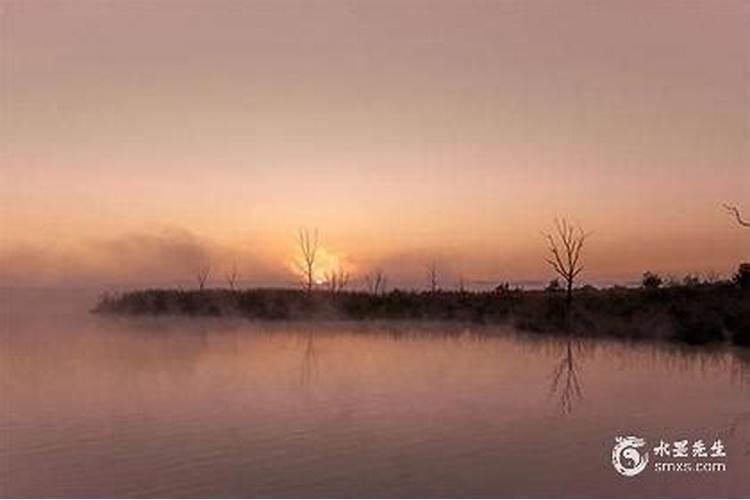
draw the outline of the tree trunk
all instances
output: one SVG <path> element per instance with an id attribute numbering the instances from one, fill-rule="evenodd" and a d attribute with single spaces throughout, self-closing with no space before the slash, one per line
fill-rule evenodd
<path id="1" fill-rule="evenodd" d="M 565 319 L 566 323 L 565 327 L 569 334 L 572 324 L 572 293 L 573 281 L 568 279 L 566 290 L 566 298 Z"/>

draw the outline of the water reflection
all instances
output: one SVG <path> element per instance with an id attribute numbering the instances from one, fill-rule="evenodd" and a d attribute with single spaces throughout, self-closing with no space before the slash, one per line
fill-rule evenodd
<path id="1" fill-rule="evenodd" d="M 238 321 L 145 318 L 125 320 L 83 316 L 71 322 L 46 317 L 10 318 L 10 332 L 0 332 L 0 390 L 6 404 L 0 415 L 0 465 L 0 483 L 6 496 L 502 496 L 665 496 L 736 496 L 750 489 L 744 470 L 750 469 L 749 355 L 746 349 L 697 349 L 671 345 L 532 336 L 494 327 L 457 325 L 393 323 L 257 323 Z M 729 473 L 716 479 L 686 478 L 667 484 L 654 477 L 623 486 L 604 459 L 614 436 L 629 430 L 649 436 L 667 432 L 699 437 L 719 433 L 732 451 Z M 574 456 L 576 467 L 560 468 Z"/>
<path id="2" fill-rule="evenodd" d="M 564 414 L 568 414 L 573 411 L 574 406 L 576 402 L 582 399 L 583 395 L 581 385 L 579 378 L 581 367 L 575 356 L 575 351 L 582 351 L 582 339 L 568 339 L 564 346 L 563 354 L 552 371 L 550 393 L 558 397 L 560 410 Z"/>
<path id="3" fill-rule="evenodd" d="M 733 382 L 735 382 L 741 385 L 746 385 L 750 384 L 750 349 L 737 349 L 731 359 L 731 366 L 730 368 Z"/>
<path id="4" fill-rule="evenodd" d="M 302 340 L 303 349 L 301 375 L 300 376 L 300 385 L 304 386 L 308 385 L 318 377 L 318 357 L 315 348 L 314 340 L 315 336 L 313 332 L 308 332 Z"/>

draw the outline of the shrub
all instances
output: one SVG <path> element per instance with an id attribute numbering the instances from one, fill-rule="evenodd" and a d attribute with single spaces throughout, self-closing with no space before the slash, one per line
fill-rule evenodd
<path id="1" fill-rule="evenodd" d="M 677 340 L 691 344 L 703 344 L 725 340 L 722 318 L 726 309 L 721 305 L 723 301 L 719 302 L 713 301 L 717 293 L 705 292 L 699 294 L 700 290 L 686 287 L 680 295 L 672 298 L 669 308 L 671 314 L 675 340 Z"/>
<path id="2" fill-rule="evenodd" d="M 679 315 L 675 315 L 675 338 L 680 341 L 697 345 L 721 341 L 723 337 L 721 322 L 715 315 L 704 315 L 683 314 Z"/>
<path id="3" fill-rule="evenodd" d="M 733 277 L 733 281 L 735 285 L 744 290 L 750 290 L 750 263 L 742 263 Z"/>
<path id="4" fill-rule="evenodd" d="M 744 346 L 750 346 L 750 311 L 744 310 L 729 315 L 727 319 L 727 329 L 732 333 L 732 340 L 734 344 Z"/>
<path id="5" fill-rule="evenodd" d="M 648 271 L 643 274 L 641 282 L 641 286 L 645 289 L 650 290 L 654 290 L 660 288 L 664 282 L 663 278 L 657 274 Z"/>
<path id="6" fill-rule="evenodd" d="M 750 346 L 750 301 L 746 300 L 741 302 L 734 307 L 728 307 L 725 317 L 725 324 L 732 337 L 733 344 L 744 346 Z"/>
<path id="7" fill-rule="evenodd" d="M 689 287 L 696 287 L 700 285 L 701 283 L 700 277 L 697 275 L 691 274 L 689 274 L 684 277 L 683 282 L 684 286 Z"/>
<path id="8" fill-rule="evenodd" d="M 558 292 L 562 290 L 562 287 L 559 279 L 557 278 L 551 280 L 545 289 L 545 291 L 550 292 Z"/>

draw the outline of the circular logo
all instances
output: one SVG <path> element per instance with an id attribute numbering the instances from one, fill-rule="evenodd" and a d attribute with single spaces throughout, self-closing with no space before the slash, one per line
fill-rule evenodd
<path id="1" fill-rule="evenodd" d="M 648 452 L 641 453 L 638 449 L 642 447 L 647 443 L 644 439 L 633 436 L 621 437 L 617 436 L 615 440 L 615 445 L 612 451 L 612 462 L 616 471 L 622 475 L 629 477 L 635 476 L 644 470 L 648 463 Z"/>

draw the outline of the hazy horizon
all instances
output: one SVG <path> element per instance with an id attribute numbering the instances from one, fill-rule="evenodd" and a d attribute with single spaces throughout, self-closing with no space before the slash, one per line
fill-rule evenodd
<path id="1" fill-rule="evenodd" d="M 554 276 L 543 261 L 548 247 L 539 232 L 550 229 L 554 217 L 568 217 L 592 233 L 585 250 L 584 283 L 633 282 L 646 270 L 678 276 L 714 272 L 725 277 L 750 258 L 750 236 L 722 211 L 721 203 L 734 203 L 750 215 L 750 176 L 748 172 L 748 10 L 746 2 L 452 2 L 448 1 L 364 2 L 200 2 L 0 1 L 0 197 L 0 283 L 5 286 L 86 286 L 190 283 L 197 263 L 210 260 L 216 284 L 236 260 L 243 281 L 282 285 L 293 284 L 297 228 L 319 228 L 323 267 L 342 265 L 356 277 L 376 267 L 384 269 L 392 286 L 417 287 L 424 284 L 424 263 L 438 260 L 444 288 L 454 288 L 460 275 L 467 281 L 547 281 Z"/>

